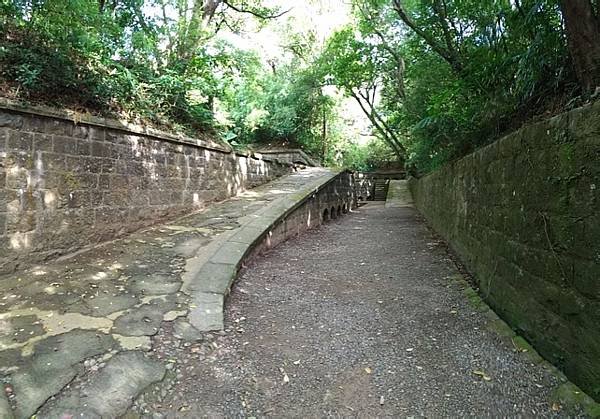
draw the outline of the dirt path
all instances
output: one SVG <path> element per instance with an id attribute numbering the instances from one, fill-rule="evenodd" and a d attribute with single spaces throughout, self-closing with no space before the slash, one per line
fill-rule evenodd
<path id="1" fill-rule="evenodd" d="M 155 356 L 173 362 L 165 383 L 136 401 L 136 410 L 152 417 L 322 417 L 556 416 L 562 413 L 550 401 L 550 395 L 560 383 L 556 377 L 490 329 L 489 315 L 473 307 L 456 281 L 457 270 L 443 249 L 410 208 L 391 208 L 370 204 L 345 217 L 282 245 L 244 270 L 228 303 L 225 332 L 207 335 L 195 343 L 178 341 L 167 327 L 155 339 Z"/>

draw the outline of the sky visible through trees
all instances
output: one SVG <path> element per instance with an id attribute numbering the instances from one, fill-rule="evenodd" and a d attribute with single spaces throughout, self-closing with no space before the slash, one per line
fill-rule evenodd
<path id="1" fill-rule="evenodd" d="M 301 147 L 327 164 L 366 170 L 398 161 L 415 174 L 424 173 L 469 152 L 531 119 L 547 116 L 596 98 L 600 77 L 600 6 L 597 1 L 521 0 L 462 1 L 458 0 L 315 0 L 300 2 L 273 0 L 8 0 L 0 3 L 0 90 L 6 98 L 112 116 L 169 129 L 208 133 L 239 148 L 286 144 Z"/>

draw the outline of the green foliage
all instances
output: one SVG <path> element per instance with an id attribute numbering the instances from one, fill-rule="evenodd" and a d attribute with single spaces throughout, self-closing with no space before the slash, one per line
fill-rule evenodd
<path id="1" fill-rule="evenodd" d="M 191 128 L 211 128 L 214 124 L 214 102 L 243 64 L 236 61 L 245 57 L 234 48 L 216 39 L 209 39 L 211 30 L 216 30 L 203 22 L 203 14 L 195 13 L 190 17 L 187 9 L 180 1 L 124 0 L 106 1 L 98 0 L 15 0 L 2 3 L 0 25 L 0 85 L 5 95 L 31 101 L 71 107 L 104 114 L 115 114 L 129 119 L 169 126 L 173 124 Z M 267 13 L 255 1 L 250 10 Z M 202 1 L 196 1 L 194 11 L 202 11 Z M 145 14 L 154 7 L 154 15 Z"/>
<path id="2" fill-rule="evenodd" d="M 556 0 L 494 0 L 486 2 L 471 0 L 353 0 L 356 24 L 333 35 L 323 58 L 328 64 L 331 81 L 352 96 L 361 88 L 375 98 L 372 107 L 366 106 L 366 115 L 382 125 L 376 133 L 393 145 L 394 135 L 403 147 L 409 164 L 419 172 L 432 170 L 444 163 L 468 153 L 535 115 L 560 109 L 576 92 L 575 78 L 570 64 L 559 5 Z"/>
<path id="3" fill-rule="evenodd" d="M 232 121 L 232 129 L 238 142 L 242 144 L 265 143 L 291 143 L 302 147 L 310 153 L 321 157 L 323 119 L 327 125 L 334 116 L 335 100 L 323 93 L 323 88 L 320 75 L 313 67 L 298 67 L 296 60 L 273 71 L 258 73 L 259 65 L 256 60 L 251 68 L 246 68 L 246 74 L 255 71 L 255 77 L 247 77 L 238 80 L 237 84 L 230 86 L 224 98 L 226 108 Z"/>
<path id="4" fill-rule="evenodd" d="M 399 164 L 397 157 L 387 144 L 383 141 L 379 139 L 374 139 L 364 144 L 360 145 L 352 142 L 345 147 L 342 153 L 342 158 L 340 166 L 354 170 L 364 172 L 368 172 L 383 168 L 398 168 Z"/>
<path id="5" fill-rule="evenodd" d="M 215 34 L 220 30 L 235 32 L 256 16 L 263 25 L 281 11 L 265 7 L 263 1 L 225 2 L 218 0 L 5 0 L 0 3 L 0 91 L 5 95 L 34 102 L 43 102 L 167 126 L 216 131 L 233 145 L 286 143 L 299 146 L 329 164 L 364 168 L 386 163 L 391 152 L 419 172 L 426 172 L 469 152 L 534 115 L 559 110 L 576 92 L 577 87 L 568 52 L 558 0 L 353 0 L 355 22 L 334 34 L 322 45 L 314 29 L 291 19 L 280 25 L 282 53 L 268 58 L 236 48 Z M 344 119 L 344 101 L 338 92 L 343 92 L 363 111 L 379 140 L 362 147 Z"/>
<path id="6" fill-rule="evenodd" d="M 213 130 L 232 145 L 285 143 L 301 147 L 329 164 L 343 164 L 346 148 L 352 146 L 339 115 L 340 98 L 327 90 L 322 62 L 315 59 L 321 47 L 312 28 L 299 26 L 292 18 L 281 29 L 283 54 L 272 61 L 251 52 L 237 49 L 216 34 L 224 29 L 230 33 L 242 29 L 249 18 L 265 23 L 266 17 L 279 15 L 279 10 L 265 7 L 260 0 L 242 2 L 158 0 L 9 0 L 1 3 L 0 30 L 0 88 L 5 95 L 29 101 L 68 107 L 166 127 Z"/>

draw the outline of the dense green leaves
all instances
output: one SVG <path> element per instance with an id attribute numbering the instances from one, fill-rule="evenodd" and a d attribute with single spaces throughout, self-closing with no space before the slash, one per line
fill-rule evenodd
<path id="1" fill-rule="evenodd" d="M 427 171 L 471 151 L 535 115 L 559 110 L 580 92 L 568 48 L 561 5 L 555 0 L 352 0 L 354 22 L 321 43 L 314 29 L 291 19 L 280 23 L 280 53 L 268 56 L 237 48 L 218 35 L 224 31 L 230 34 L 244 28 L 249 19 L 264 24 L 284 10 L 265 7 L 262 1 L 184 0 L 7 0 L 0 3 L 0 88 L 4 95 L 30 101 L 50 103 L 169 126 L 177 125 L 192 129 L 212 129 L 233 145 L 264 144 L 291 144 L 302 147 L 328 163 L 363 168 L 387 161 L 391 153 L 418 172 Z M 343 93 L 367 118 L 378 141 L 371 145 L 375 153 L 357 143 L 359 134 L 345 118 L 347 103 Z M 585 54 L 579 56 L 579 66 L 591 64 Z M 571 41 L 579 34 L 572 31 Z"/>
<path id="2" fill-rule="evenodd" d="M 244 66 L 242 53 L 213 37 L 219 28 L 217 22 L 207 22 L 202 1 L 191 2 L 176 0 L 14 0 L 2 3 L 2 17 L 0 21 L 0 77 L 4 94 L 26 100 L 68 106 L 100 113 L 116 114 L 134 120 L 141 120 L 161 125 L 175 124 L 193 128 L 209 128 L 213 126 L 214 100 L 221 95 L 238 69 Z M 231 17 L 227 7 L 218 5 L 213 15 L 223 21 Z M 242 11 L 263 12 L 269 11 L 255 2 Z M 232 26 L 239 20 L 239 16 L 229 22 Z M 189 13 L 190 3 L 194 13 Z"/>
<path id="3" fill-rule="evenodd" d="M 396 136 L 405 149 L 409 164 L 418 171 L 428 171 L 447 161 L 463 155 L 537 114 L 556 111 L 576 94 L 577 88 L 567 48 L 560 7 L 556 0 L 495 0 L 483 2 L 471 0 L 353 0 L 358 31 L 349 28 L 334 34 L 329 43 L 328 58 L 336 61 L 330 66 L 334 82 L 351 94 L 352 89 L 380 87 L 377 100 L 365 113 L 376 116 L 383 129 L 378 130 L 381 138 Z"/>
<path id="4" fill-rule="evenodd" d="M 249 23 L 264 23 L 281 14 L 283 10 L 265 7 L 260 0 L 238 1 L 204 0 L 9 0 L 1 3 L 0 32 L 0 88 L 3 94 L 18 99 L 70 107 L 79 110 L 112 115 L 165 127 L 211 130 L 236 147 L 254 144 L 288 144 L 302 147 L 328 164 L 362 164 L 346 150 L 353 145 L 340 114 L 340 95 L 327 90 L 326 73 L 317 57 L 322 47 L 312 27 L 299 27 L 292 18 L 282 26 L 280 43 L 283 51 L 279 56 L 267 58 L 254 52 L 237 48 L 219 34 L 231 34 Z M 367 79 L 372 75 L 356 70 Z"/>

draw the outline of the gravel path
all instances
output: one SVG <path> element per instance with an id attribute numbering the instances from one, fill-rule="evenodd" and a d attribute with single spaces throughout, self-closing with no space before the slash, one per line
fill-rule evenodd
<path id="1" fill-rule="evenodd" d="M 410 208 L 385 208 L 381 205 L 369 204 L 344 217 L 282 245 L 244 270 L 228 302 L 225 332 L 206 335 L 200 343 L 176 346 L 168 327 L 155 338 L 157 357 L 173 359 L 172 380 L 160 395 L 148 394 L 136 405 L 158 417 L 305 417 L 476 416 L 556 416 L 548 400 L 559 381 L 543 368 L 533 364 L 487 326 L 486 316 L 472 307 L 454 280 L 458 272 L 444 250 Z"/>

